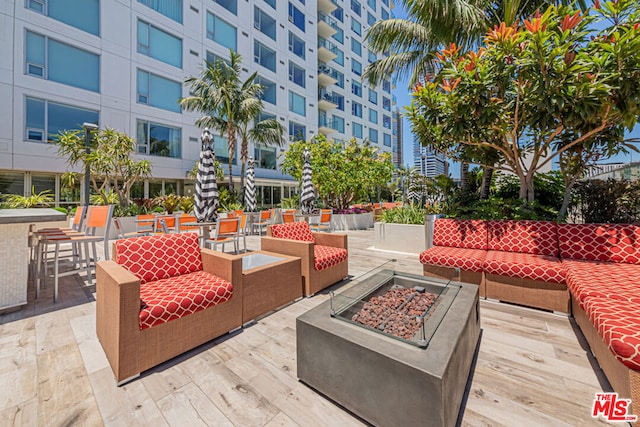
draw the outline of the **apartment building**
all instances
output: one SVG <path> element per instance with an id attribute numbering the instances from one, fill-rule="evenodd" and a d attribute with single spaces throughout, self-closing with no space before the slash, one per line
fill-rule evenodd
<path id="1" fill-rule="evenodd" d="M 257 70 L 264 92 L 265 116 L 277 117 L 288 130 L 288 141 L 311 138 L 320 133 L 338 141 L 367 139 L 384 151 L 392 151 L 392 128 L 393 84 L 387 80 L 375 88 L 359 79 L 365 66 L 376 58 L 363 41 L 367 30 L 375 21 L 391 17 L 391 0 L 251 0 L 131 0 L 0 0 L 0 96 L 4 101 L 0 107 L 0 193 L 25 193 L 53 189 L 58 204 L 78 202 L 83 190 L 80 185 L 72 191 L 61 191 L 60 177 L 67 169 L 66 160 L 58 157 L 54 144 L 47 141 L 61 130 L 79 129 L 84 122 L 96 123 L 102 128 L 115 128 L 137 138 L 137 157 L 151 160 L 153 178 L 143 181 L 134 191 L 136 197 L 151 197 L 167 193 L 189 194 L 193 183 L 185 178 L 199 157 L 201 129 L 193 125 L 199 113 L 182 112 L 176 100 L 189 94 L 183 79 L 200 74 L 206 60 L 229 57 L 230 48 L 243 56 L 242 80 Z M 260 202 L 270 206 L 298 191 L 298 183 L 279 170 L 279 156 L 286 147 L 249 146 L 257 162 L 256 175 Z M 215 154 L 222 163 L 232 161 L 235 178 L 242 169 L 237 155 L 230 160 L 225 137 L 215 135 Z"/>
<path id="2" fill-rule="evenodd" d="M 413 146 L 414 166 L 419 173 L 427 177 L 432 178 L 442 174 L 448 175 L 448 163 L 444 155 L 434 150 L 430 147 L 421 146 L 417 139 L 414 139 Z"/>

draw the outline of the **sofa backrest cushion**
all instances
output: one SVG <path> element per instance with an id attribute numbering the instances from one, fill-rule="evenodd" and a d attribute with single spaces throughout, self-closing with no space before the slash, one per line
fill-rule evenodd
<path id="1" fill-rule="evenodd" d="M 315 242 L 315 239 L 311 231 L 308 223 L 303 221 L 290 223 L 278 224 L 272 225 L 271 231 L 272 237 L 276 238 L 289 239 L 310 242 Z"/>
<path id="2" fill-rule="evenodd" d="M 640 227 L 628 224 L 558 224 L 558 231 L 560 255 L 563 258 L 609 262 L 621 262 L 633 264 L 640 264 Z"/>
<path id="3" fill-rule="evenodd" d="M 557 227 L 556 223 L 548 221 L 511 220 L 496 221 L 487 221 L 488 237 L 488 250 L 514 252 L 554 256 L 558 257 L 558 246 Z"/>
<path id="4" fill-rule="evenodd" d="M 132 273 L 140 280 L 141 284 L 162 279 L 173 277 L 202 270 L 203 269 L 197 233 L 176 233 L 117 240 L 115 244 L 115 261 Z"/>
<path id="5" fill-rule="evenodd" d="M 485 221 L 480 220 L 437 219 L 434 223 L 434 229 L 433 242 L 434 246 L 442 246 L 475 249 L 487 249 L 487 230 Z"/>

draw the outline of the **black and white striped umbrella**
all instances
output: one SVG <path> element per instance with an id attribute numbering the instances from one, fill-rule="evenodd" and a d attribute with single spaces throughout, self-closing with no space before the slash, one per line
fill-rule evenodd
<path id="1" fill-rule="evenodd" d="M 255 212 L 257 205 L 256 199 L 255 176 L 255 162 L 251 156 L 247 163 L 247 171 L 245 191 L 245 198 L 246 210 L 249 212 Z"/>
<path id="2" fill-rule="evenodd" d="M 408 190 L 407 197 L 409 202 L 411 203 L 415 203 L 419 201 L 420 196 L 416 190 L 415 184 L 412 176 L 409 177 L 408 186 Z"/>
<path id="3" fill-rule="evenodd" d="M 303 156 L 304 163 L 302 173 L 302 190 L 300 198 L 301 210 L 303 214 L 311 214 L 315 207 L 315 194 L 312 179 L 312 170 L 310 160 L 310 154 L 309 150 L 305 148 Z"/>
<path id="4" fill-rule="evenodd" d="M 217 219 L 218 199 L 218 191 L 214 164 L 215 154 L 211 145 L 213 139 L 208 128 L 205 128 L 201 136 L 202 143 L 202 147 L 196 180 L 194 200 L 194 214 L 199 222 L 212 222 Z"/>

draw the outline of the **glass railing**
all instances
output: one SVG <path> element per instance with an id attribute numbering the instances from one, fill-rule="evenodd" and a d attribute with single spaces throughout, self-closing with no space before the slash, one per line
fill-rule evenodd
<path id="1" fill-rule="evenodd" d="M 318 46 L 324 48 L 337 55 L 338 51 L 338 46 L 324 38 L 319 38 L 318 41 Z"/>
<path id="2" fill-rule="evenodd" d="M 328 14 L 324 12 L 320 12 L 318 15 L 319 21 L 325 22 L 327 24 L 333 28 L 337 30 L 339 28 L 337 20 L 329 14 Z"/>

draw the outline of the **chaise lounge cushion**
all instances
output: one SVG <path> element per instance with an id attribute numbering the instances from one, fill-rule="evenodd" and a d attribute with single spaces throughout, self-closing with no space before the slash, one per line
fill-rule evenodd
<path id="1" fill-rule="evenodd" d="M 601 337 L 618 360 L 632 370 L 640 371 L 640 316 L 640 305 L 610 298 L 594 297 L 585 298 L 584 305 L 585 311 Z"/>
<path id="2" fill-rule="evenodd" d="M 204 271 L 198 271 L 191 273 L 146 283 L 140 287 L 141 309 L 139 317 L 140 321 L 140 329 L 144 329 L 164 323 L 199 311 L 223 302 L 230 300 L 233 294 L 233 286 L 230 282 Z"/>
<path id="3" fill-rule="evenodd" d="M 558 224 L 558 236 L 561 259 L 573 259 L 610 262 L 620 262 L 634 264 L 640 264 L 640 227 L 627 224 Z"/>
<path id="4" fill-rule="evenodd" d="M 439 219 L 435 222 L 433 238 L 433 246 L 442 246 L 463 248 L 472 249 L 487 249 L 487 235 L 486 222 L 482 220 L 465 220 L 443 219 Z"/>
<path id="5" fill-rule="evenodd" d="M 348 259 L 348 252 L 346 249 L 335 247 L 320 245 L 316 244 L 314 247 L 314 269 L 320 271 L 326 269 L 345 261 Z"/>
<path id="6" fill-rule="evenodd" d="M 526 221 L 528 220 L 516 221 L 512 220 L 498 221 L 487 221 L 488 241 L 488 249 L 498 251 L 515 252 L 546 255 L 558 257 L 558 246 L 557 227 L 556 223 L 548 221 Z"/>
<path id="7" fill-rule="evenodd" d="M 433 246 L 420 254 L 420 263 L 455 268 L 459 268 L 466 271 L 483 272 L 483 264 L 487 251 L 480 249 L 469 249 L 453 247 L 439 246 Z"/>
<path id="8" fill-rule="evenodd" d="M 300 221 L 296 222 L 283 224 L 274 224 L 271 228 L 272 237 L 276 238 L 296 240 L 299 241 L 315 242 L 315 239 L 307 222 Z"/>
<path id="9" fill-rule="evenodd" d="M 484 269 L 485 273 L 500 275 L 553 283 L 565 284 L 566 271 L 559 259 L 553 256 L 513 252 L 495 251 L 489 250 L 484 261 Z"/>

